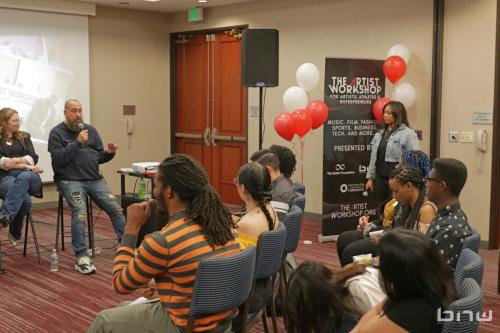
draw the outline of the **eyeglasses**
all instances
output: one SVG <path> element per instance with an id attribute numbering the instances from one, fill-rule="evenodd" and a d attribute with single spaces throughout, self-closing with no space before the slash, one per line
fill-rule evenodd
<path id="1" fill-rule="evenodd" d="M 432 181 L 437 182 L 442 182 L 442 180 L 438 178 L 428 177 L 424 177 L 425 181 L 428 182 Z"/>
<path id="2" fill-rule="evenodd" d="M 239 185 L 239 183 L 238 178 L 234 178 L 233 180 L 233 184 L 235 185 Z"/>

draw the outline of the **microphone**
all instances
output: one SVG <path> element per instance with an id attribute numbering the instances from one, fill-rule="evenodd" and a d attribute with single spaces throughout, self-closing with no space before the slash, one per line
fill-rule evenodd
<path id="1" fill-rule="evenodd" d="M 78 123 L 79 132 L 82 132 L 80 131 L 84 130 L 84 123 L 82 122 L 80 123 Z M 83 147 L 87 147 L 87 143 L 86 141 L 83 145 Z"/>
<path id="2" fill-rule="evenodd" d="M 368 191 L 365 190 L 362 194 L 364 197 L 368 197 Z"/>

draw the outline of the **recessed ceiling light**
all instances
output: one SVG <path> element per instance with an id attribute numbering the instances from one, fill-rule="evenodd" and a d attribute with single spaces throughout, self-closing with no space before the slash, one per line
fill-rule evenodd
<path id="1" fill-rule="evenodd" d="M 161 0 L 144 0 L 142 1 L 151 2 L 158 2 Z"/>
<path id="2" fill-rule="evenodd" d="M 209 1 L 207 0 L 197 0 L 198 3 L 206 3 Z"/>

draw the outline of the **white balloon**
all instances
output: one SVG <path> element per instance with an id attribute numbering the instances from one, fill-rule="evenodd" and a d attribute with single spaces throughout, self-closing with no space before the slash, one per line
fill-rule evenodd
<path id="1" fill-rule="evenodd" d="M 410 84 L 408 83 L 400 83 L 395 86 L 395 88 L 393 94 L 393 100 L 401 102 L 405 107 L 407 109 L 409 109 L 414 104 L 416 97 L 416 91 L 414 87 Z"/>
<path id="2" fill-rule="evenodd" d="M 320 74 L 318 68 L 314 64 L 310 63 L 304 63 L 297 68 L 296 75 L 296 79 L 300 87 L 301 87 L 307 92 L 312 91 L 317 85 L 319 81 Z"/>
<path id="3" fill-rule="evenodd" d="M 306 92 L 303 88 L 296 86 L 292 86 L 285 91 L 283 95 L 283 103 L 287 111 L 291 112 L 297 109 L 306 108 L 308 101 L 308 97 Z"/>
<path id="4" fill-rule="evenodd" d="M 387 57 L 394 56 L 400 56 L 405 62 L 407 66 L 410 58 L 410 53 L 408 49 L 408 48 L 401 44 L 397 44 L 393 46 L 392 46 L 390 50 L 388 52 Z"/>

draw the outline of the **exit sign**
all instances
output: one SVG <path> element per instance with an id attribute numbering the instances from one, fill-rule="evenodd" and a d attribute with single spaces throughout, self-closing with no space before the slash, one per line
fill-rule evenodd
<path id="1" fill-rule="evenodd" d="M 188 22 L 198 22 L 203 21 L 203 8 L 195 7 L 188 9 Z"/>

